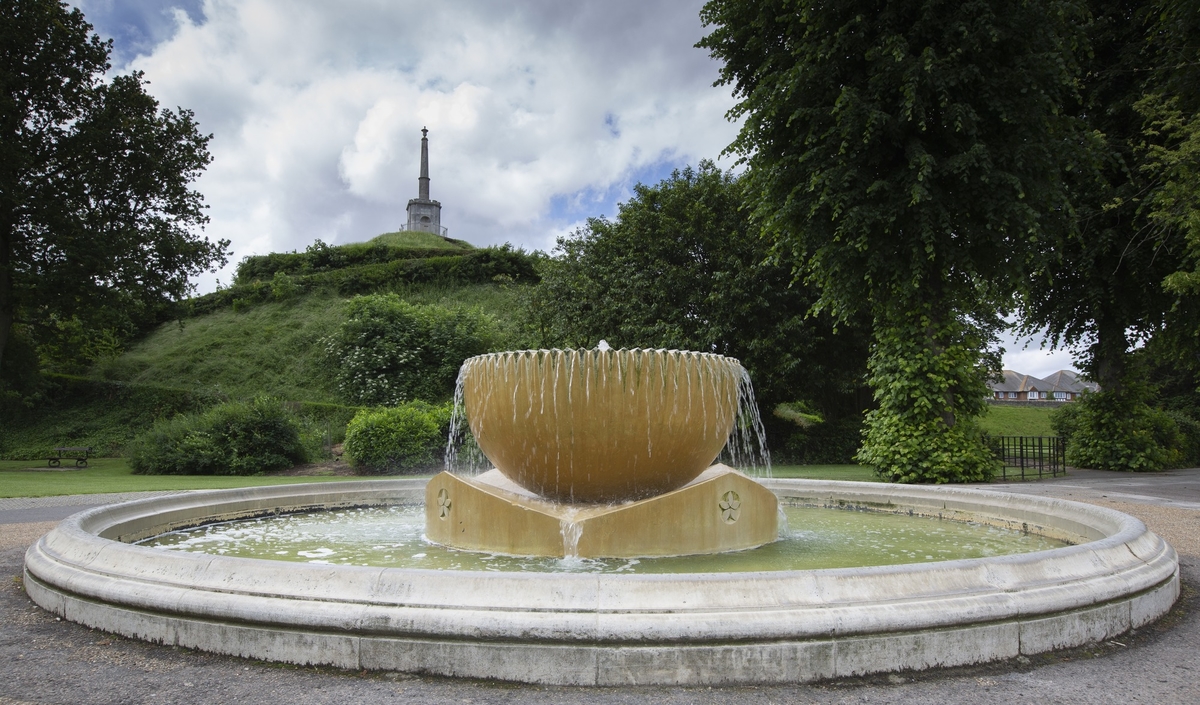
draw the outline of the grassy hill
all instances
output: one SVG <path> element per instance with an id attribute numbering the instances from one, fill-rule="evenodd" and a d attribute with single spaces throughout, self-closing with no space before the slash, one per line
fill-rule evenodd
<path id="1" fill-rule="evenodd" d="M 138 384 L 164 384 L 193 389 L 204 389 L 238 399 L 265 393 L 291 400 L 341 403 L 324 356 L 323 339 L 332 334 L 344 319 L 344 306 L 349 297 L 323 290 L 281 302 L 268 301 L 252 306 L 220 309 L 211 313 L 165 324 L 128 348 L 122 356 L 96 367 L 94 375 L 103 379 Z M 409 303 L 475 307 L 495 318 L 503 339 L 519 345 L 521 331 L 513 312 L 518 309 L 525 288 L 492 284 L 428 285 L 404 287 L 395 291 Z"/>
<path id="2" fill-rule="evenodd" d="M 356 295 L 390 291 L 410 303 L 475 308 L 494 320 L 498 346 L 527 347 L 519 317 L 526 290 L 536 279 L 535 256 L 507 247 L 482 249 L 427 233 L 385 233 L 368 242 L 331 247 L 319 242 L 304 252 L 276 253 L 242 260 L 235 285 L 191 300 L 175 311 L 181 318 L 161 323 L 141 339 L 127 343 L 124 354 L 96 365 L 84 378 L 46 377 L 41 395 L 30 399 L 26 408 L 0 408 L 0 459 L 36 458 L 58 445 L 91 445 L 104 454 L 118 453 L 123 443 L 158 419 L 201 409 L 225 399 L 243 399 L 266 393 L 298 404 L 306 429 L 336 442 L 353 410 L 337 392 L 323 342 L 344 321 L 347 302 Z"/>
<path id="3" fill-rule="evenodd" d="M 398 232 L 384 233 L 370 240 L 367 244 L 381 244 L 394 247 L 411 248 L 424 248 L 454 250 L 470 250 L 475 248 L 465 241 L 455 240 L 430 233 L 415 231 L 400 231 Z"/>
<path id="4" fill-rule="evenodd" d="M 988 412 L 981 422 L 982 429 L 994 436 L 1051 436 L 1056 435 L 1051 425 L 1051 418 L 1054 411 L 1060 407 L 1056 404 L 1048 404 L 1043 407 L 1003 406 L 988 404 Z"/>

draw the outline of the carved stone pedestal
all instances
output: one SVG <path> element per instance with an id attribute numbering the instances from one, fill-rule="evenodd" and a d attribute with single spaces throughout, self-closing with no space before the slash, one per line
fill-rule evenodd
<path id="1" fill-rule="evenodd" d="M 619 504 L 569 504 L 547 501 L 516 485 L 495 469 L 470 479 L 443 472 L 431 479 L 426 488 L 426 536 L 434 542 L 456 548 L 516 555 L 602 557 L 634 557 L 706 554 L 751 548 L 774 541 L 778 533 L 777 496 L 753 480 L 730 467 L 717 464 L 683 487 L 651 498 Z"/>

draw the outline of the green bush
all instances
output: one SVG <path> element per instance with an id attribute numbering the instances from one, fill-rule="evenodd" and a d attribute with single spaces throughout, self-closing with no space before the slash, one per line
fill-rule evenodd
<path id="1" fill-rule="evenodd" d="M 1179 454 L 1176 465 L 1182 467 L 1194 467 L 1200 464 L 1200 423 L 1193 417 L 1185 412 L 1174 410 L 1167 410 L 1162 412 L 1175 423 L 1179 433 L 1178 439 L 1180 443 Z"/>
<path id="2" fill-rule="evenodd" d="M 328 339 L 326 351 L 334 369 L 339 390 L 346 399 L 360 404 L 393 405 L 412 400 L 441 401 L 452 395 L 459 368 L 466 358 L 486 352 L 495 336 L 495 322 L 477 309 L 448 308 L 438 305 L 412 305 L 393 293 L 355 297 L 347 303 L 346 318 L 339 331 Z"/>
<path id="3" fill-rule="evenodd" d="M 299 425 L 300 437 L 306 455 L 312 461 L 330 459 L 332 446 L 344 442 L 347 425 L 358 412 L 362 411 L 364 407 L 312 402 L 286 402 L 284 406 L 294 412 Z"/>
<path id="4" fill-rule="evenodd" d="M 254 475 L 290 467 L 307 459 L 296 418 L 279 400 L 260 396 L 251 402 L 232 402 L 218 405 L 200 414 L 182 415 L 156 423 L 151 429 L 135 438 L 126 449 L 134 474 Z"/>
<path id="5" fill-rule="evenodd" d="M 398 260 L 419 259 L 447 255 L 447 248 L 419 247 L 405 247 L 376 242 L 331 246 L 318 240 L 303 252 L 274 253 L 246 257 L 238 264 L 234 281 L 238 284 L 248 284 L 256 280 L 268 281 L 280 273 L 291 275 L 305 275 L 370 264 L 382 264 Z"/>
<path id="6" fill-rule="evenodd" d="M 1077 402 L 1066 405 L 1054 414 L 1052 422 L 1055 431 L 1066 440 L 1066 464 L 1073 467 L 1125 471 L 1153 471 L 1172 466 L 1180 461 L 1186 441 L 1174 419 L 1166 412 L 1151 407 L 1145 402 L 1146 390 L 1134 387 L 1119 394 L 1104 391 L 1086 394 Z"/>
<path id="7" fill-rule="evenodd" d="M 985 332 L 970 322 L 951 317 L 938 319 L 932 306 L 897 315 L 896 320 L 876 321 L 875 342 L 868 365 L 870 382 L 879 406 L 865 413 L 863 443 L 855 457 L 860 464 L 875 466 L 878 477 L 887 482 L 912 483 L 980 482 L 990 480 L 999 464 L 985 443 L 978 421 L 986 413 L 987 369 L 979 363 Z"/>
<path id="8" fill-rule="evenodd" d="M 434 405 L 418 401 L 395 407 L 361 411 L 352 419 L 347 428 L 344 446 L 345 452 L 354 468 L 367 472 L 394 473 L 434 468 L 442 462 L 452 409 L 450 404 Z"/>

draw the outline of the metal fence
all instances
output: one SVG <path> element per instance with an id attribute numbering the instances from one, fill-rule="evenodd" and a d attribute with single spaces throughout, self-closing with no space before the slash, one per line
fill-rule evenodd
<path id="1" fill-rule="evenodd" d="M 440 235 L 443 237 L 448 237 L 448 228 L 444 226 L 438 226 L 438 230 L 436 233 L 432 228 L 433 226 L 418 227 L 414 229 L 410 229 L 408 223 L 401 223 L 399 227 L 399 232 L 411 231 L 412 232 L 429 232 Z"/>
<path id="2" fill-rule="evenodd" d="M 1065 456 L 1065 442 L 1061 437 L 1021 436 L 988 436 L 986 442 L 1002 463 L 1001 478 L 1007 480 L 1022 480 L 1057 476 L 1066 473 Z"/>

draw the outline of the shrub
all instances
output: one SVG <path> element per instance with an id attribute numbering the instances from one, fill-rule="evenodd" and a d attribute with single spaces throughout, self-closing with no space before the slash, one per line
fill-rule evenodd
<path id="1" fill-rule="evenodd" d="M 1176 423 L 1167 413 L 1149 406 L 1145 401 L 1145 390 L 1132 386 L 1120 394 L 1104 391 L 1086 394 L 1077 402 L 1066 406 L 1055 413 L 1052 423 L 1055 431 L 1066 440 L 1066 462 L 1068 466 L 1118 471 L 1154 471 L 1170 466 L 1179 461 L 1184 440 Z"/>
<path id="2" fill-rule="evenodd" d="M 1193 467 L 1200 463 L 1200 422 L 1185 412 L 1174 410 L 1167 410 L 1162 412 L 1175 423 L 1179 433 L 1178 439 L 1180 443 L 1179 452 L 1176 465 L 1182 467 Z"/>
<path id="3" fill-rule="evenodd" d="M 443 459 L 451 413 L 451 404 L 435 405 L 417 401 L 396 407 L 360 411 L 347 426 L 344 448 L 353 466 L 365 472 L 394 473 L 433 468 Z"/>
<path id="4" fill-rule="evenodd" d="M 290 467 L 307 459 L 300 437 L 297 420 L 278 399 L 260 397 L 250 402 L 232 402 L 218 405 L 200 414 L 182 415 L 156 423 L 151 429 L 135 438 L 126 449 L 134 474 L 252 475 Z"/>
<path id="5" fill-rule="evenodd" d="M 344 442 L 347 425 L 358 412 L 362 411 L 364 407 L 312 402 L 288 402 L 284 405 L 295 414 L 299 426 L 301 442 L 310 461 L 330 459 L 332 446 Z"/>
<path id="6" fill-rule="evenodd" d="M 452 395 L 459 368 L 466 358 L 486 352 L 495 336 L 495 323 L 490 317 L 475 309 L 453 309 L 438 305 L 412 305 L 393 293 L 357 297 L 347 303 L 347 318 L 337 333 L 327 340 L 326 352 L 334 366 L 338 388 L 348 400 L 361 404 L 394 405 L 417 399 L 436 401 L 447 399 Z"/>

